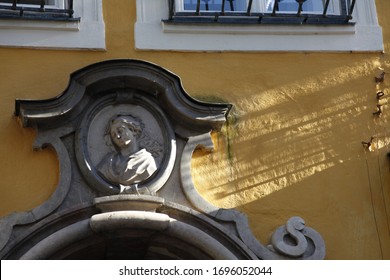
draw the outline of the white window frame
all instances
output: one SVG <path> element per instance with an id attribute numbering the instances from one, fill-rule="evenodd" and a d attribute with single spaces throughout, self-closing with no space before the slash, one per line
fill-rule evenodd
<path id="1" fill-rule="evenodd" d="M 55 49 L 80 49 L 105 50 L 105 26 L 103 18 L 102 0 L 74 0 L 74 18 L 80 18 L 80 21 L 53 21 L 41 20 L 19 19 L 0 19 L 0 47 L 44 48 Z M 64 0 L 55 0 L 54 8 L 64 9 Z"/>
<path id="2" fill-rule="evenodd" d="M 353 14 L 353 21 L 357 24 L 351 25 L 276 25 L 264 24 L 254 25 L 174 24 L 163 22 L 162 19 L 167 19 L 169 13 L 167 1 L 155 0 L 137 0 L 137 21 L 135 25 L 135 49 L 146 50 L 198 51 L 246 51 L 269 51 L 273 52 L 277 51 L 286 52 L 296 51 L 315 52 L 382 52 L 384 48 L 382 31 L 377 19 L 375 0 L 357 0 Z"/>

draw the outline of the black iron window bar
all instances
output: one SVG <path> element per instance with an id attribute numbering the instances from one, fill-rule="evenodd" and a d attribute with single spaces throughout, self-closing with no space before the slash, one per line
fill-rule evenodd
<path id="1" fill-rule="evenodd" d="M 43 0 L 29 1 L 22 1 L 16 0 L 2 1 L 0 0 L 0 18 L 11 19 L 28 19 L 51 20 L 80 20 L 73 17 L 74 12 L 73 7 L 73 0 L 65 0 L 65 9 L 54 8 L 46 3 L 47 1 Z M 3 3 L 11 3 L 7 5 Z"/>
<path id="2" fill-rule="evenodd" d="M 322 13 L 306 13 L 303 9 L 303 4 L 308 0 L 296 0 L 298 7 L 297 11 L 293 13 L 279 12 L 279 2 L 282 0 L 275 0 L 272 8 L 272 12 L 252 12 L 253 0 L 248 0 L 246 11 L 234 11 L 234 0 L 222 0 L 220 11 L 209 11 L 209 0 L 196 0 L 196 11 L 183 11 L 177 12 L 175 4 L 175 0 L 168 0 L 169 10 L 169 18 L 162 21 L 169 23 L 216 23 L 239 24 L 326 24 L 351 24 L 352 14 L 355 6 L 356 0 L 339 0 L 340 4 L 340 14 L 332 14 L 328 13 L 330 0 L 324 0 L 323 9 Z M 201 4 L 204 4 L 205 9 L 201 9 Z"/>

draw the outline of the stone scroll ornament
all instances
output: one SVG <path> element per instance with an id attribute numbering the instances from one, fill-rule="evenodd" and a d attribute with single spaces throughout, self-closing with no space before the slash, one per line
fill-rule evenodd
<path id="1" fill-rule="evenodd" d="M 107 240 L 118 238 L 115 232 L 133 231 L 126 238 L 154 233 L 144 238 L 154 246 L 147 246 L 144 253 L 152 256 L 186 258 L 189 253 L 191 258 L 246 259 L 323 259 L 325 255 L 325 244 L 320 234 L 305 225 L 303 219 L 294 217 L 276 230 L 269 246 L 261 244 L 252 233 L 246 216 L 237 210 L 218 208 L 207 202 L 198 192 L 193 183 L 191 172 L 191 161 L 193 153 L 199 147 L 211 152 L 214 148 L 210 132 L 220 131 L 233 105 L 204 103 L 191 98 L 185 91 L 178 76 L 152 63 L 136 60 L 110 60 L 88 66 L 72 74 L 69 85 L 61 95 L 53 99 L 36 101 L 16 100 L 15 114 L 24 126 L 36 129 L 38 135 L 33 147 L 39 149 L 49 146 L 56 152 L 59 163 L 59 181 L 55 191 L 47 201 L 30 211 L 15 213 L 0 219 L 0 255 L 1 259 L 72 258 L 65 252 L 78 252 L 85 243 L 80 238 L 103 241 L 99 238 L 104 235 Z M 163 241 L 168 237 L 189 244 L 197 249 L 183 251 L 180 245 Z M 160 246 L 166 246 L 157 253 L 149 251 Z M 113 255 L 118 253 L 119 248 L 111 250 Z"/>
<path id="2" fill-rule="evenodd" d="M 305 226 L 305 221 L 301 218 L 296 216 L 289 219 L 286 225 L 280 227 L 273 233 L 271 241 L 272 243 L 268 247 L 269 249 L 282 255 L 288 256 L 294 258 L 305 258 L 305 253 L 306 255 L 309 251 L 311 255 L 310 259 L 321 259 L 325 254 L 325 250 L 324 252 L 325 245 L 322 238 L 320 234 L 314 230 L 310 228 Z"/>

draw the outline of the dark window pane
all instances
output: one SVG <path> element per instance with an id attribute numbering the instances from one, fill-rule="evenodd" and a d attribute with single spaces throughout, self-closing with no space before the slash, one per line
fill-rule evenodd
<path id="1" fill-rule="evenodd" d="M 41 1 L 39 0 L 16 0 L 17 4 L 29 4 L 40 5 L 41 3 Z M 0 3 L 13 3 L 13 0 L 1 0 Z M 46 0 L 45 3 L 47 5 L 54 4 L 54 1 L 52 0 Z"/>
<path id="2" fill-rule="evenodd" d="M 200 3 L 200 10 L 203 11 L 221 11 L 222 9 L 222 0 L 201 0 Z M 247 7 L 247 1 L 245 0 L 226 0 L 225 3 L 225 11 L 245 11 Z M 197 0 L 184 0 L 184 10 L 196 10 L 197 8 Z"/>

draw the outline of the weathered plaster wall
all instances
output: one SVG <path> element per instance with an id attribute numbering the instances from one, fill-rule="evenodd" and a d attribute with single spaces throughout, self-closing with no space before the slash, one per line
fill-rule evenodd
<path id="1" fill-rule="evenodd" d="M 180 76 L 188 93 L 197 98 L 217 97 L 235 105 L 234 119 L 224 132 L 214 137 L 217 148 L 215 153 L 206 155 L 197 152 L 193 162 L 193 175 L 197 187 L 207 200 L 218 206 L 239 209 L 247 214 L 254 233 L 264 243 L 268 243 L 271 233 L 293 215 L 300 215 L 312 227 L 321 233 L 326 242 L 328 259 L 390 259 L 390 169 L 388 156 L 390 140 L 390 105 L 389 79 L 377 85 L 373 79 L 381 72 L 380 67 L 386 71 L 390 70 L 390 21 L 384 12 L 390 9 L 390 1 L 376 0 L 379 19 L 384 32 L 385 54 L 374 53 L 370 54 L 260 53 L 187 53 L 138 51 L 134 49 L 135 1 L 104 0 L 107 48 L 106 52 L 15 49 L 0 48 L 0 92 L 2 99 L 0 106 L 0 178 L 0 217 L 15 211 L 29 210 L 45 201 L 54 190 L 58 177 L 58 164 L 54 152 L 49 149 L 33 152 L 34 131 L 21 127 L 13 116 L 15 99 L 38 99 L 54 97 L 65 89 L 71 72 L 95 62 L 116 58 L 131 58 L 147 60 L 165 67 Z M 386 93 L 381 100 L 383 112 L 380 118 L 373 118 L 377 103 L 376 94 L 380 89 Z M 365 150 L 361 142 L 369 140 L 374 135 L 373 151 Z"/>

